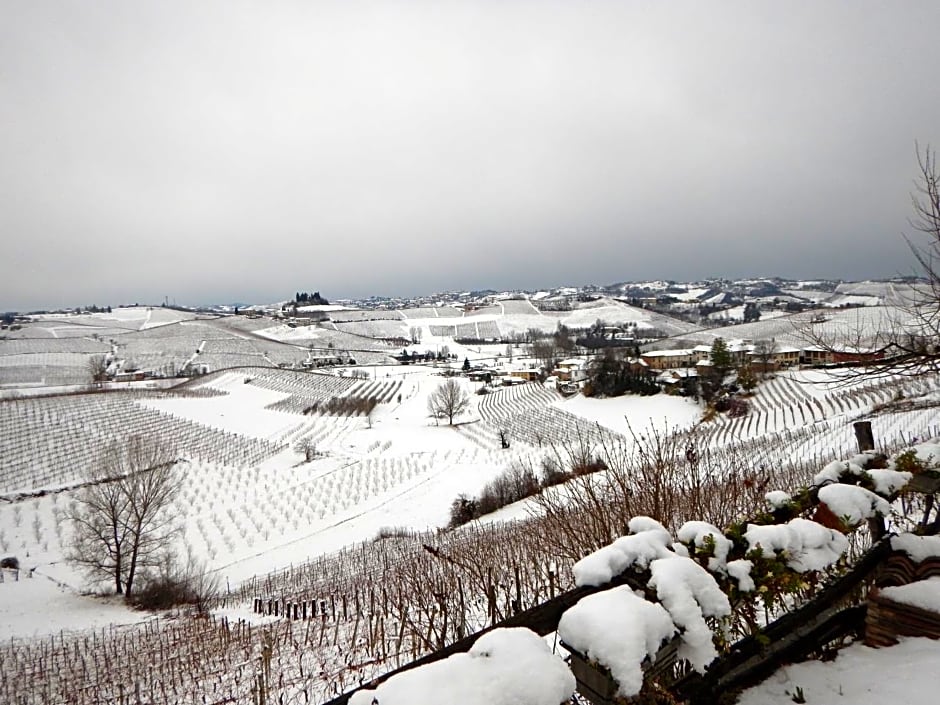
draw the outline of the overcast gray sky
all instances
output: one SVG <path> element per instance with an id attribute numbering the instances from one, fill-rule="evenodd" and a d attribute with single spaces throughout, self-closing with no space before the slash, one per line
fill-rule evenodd
<path id="1" fill-rule="evenodd" d="M 756 275 L 868 278 L 912 271 L 903 241 L 916 165 L 914 142 L 940 144 L 940 1 L 891 2 L 416 2 L 171 2 L 56 2 L 0 0 L 0 310 L 173 299 L 185 303 L 277 301 L 305 289 L 328 296 L 405 295 L 463 288 L 517 288 L 655 278 Z"/>

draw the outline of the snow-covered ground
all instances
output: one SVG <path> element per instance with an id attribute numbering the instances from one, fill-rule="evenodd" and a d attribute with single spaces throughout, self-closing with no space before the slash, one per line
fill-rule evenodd
<path id="1" fill-rule="evenodd" d="M 940 681 L 936 667 L 940 660 L 940 641 L 923 638 L 902 638 L 899 644 L 886 648 L 872 648 L 858 643 L 841 650 L 835 660 L 827 662 L 812 661 L 784 666 L 761 684 L 744 692 L 738 701 L 739 705 L 789 705 L 795 702 L 805 702 L 814 705 L 882 705 L 886 703 L 903 703 L 907 705 L 927 705 L 937 702 L 937 686 Z M 802 700 L 798 699 L 798 693 L 802 694 Z"/>
<path id="2" fill-rule="evenodd" d="M 555 403 L 558 407 L 622 434 L 629 434 L 631 428 L 638 435 L 651 428 L 664 431 L 686 430 L 702 418 L 702 407 L 690 399 L 662 394 L 651 396 L 637 396 L 629 395 L 613 398 L 588 398 L 580 395 Z"/>
<path id="3" fill-rule="evenodd" d="M 378 367 L 378 379 L 401 380 L 400 396 L 378 406 L 370 419 L 359 417 L 306 416 L 265 408 L 288 395 L 245 382 L 245 374 L 232 373 L 209 377 L 204 386 L 224 393 L 220 396 L 150 398 L 138 403 L 211 428 L 280 444 L 284 450 L 256 466 L 232 467 L 194 458 L 186 467 L 185 498 L 185 544 L 207 560 L 231 584 L 373 537 L 383 528 L 434 529 L 448 523 L 450 503 L 460 494 L 475 495 L 506 467 L 520 459 L 538 466 L 539 449 L 517 442 L 509 450 L 495 448 L 488 429 L 476 435 L 473 428 L 481 423 L 476 406 L 484 397 L 470 394 L 471 408 L 459 416 L 455 428 L 428 418 L 427 397 L 444 380 L 433 367 L 409 366 Z M 18 503 L 18 507 L 0 503 L 0 552 L 19 556 L 25 570 L 34 568 L 78 590 L 83 578 L 61 559 L 69 535 L 60 518 L 70 496 L 60 492 Z M 700 419 L 701 408 L 690 400 L 664 395 L 607 399 L 577 397 L 553 403 L 560 409 L 623 434 L 644 432 L 652 426 L 662 431 L 688 429 Z M 827 372 L 799 372 L 791 375 L 805 397 L 825 399 L 832 393 Z M 305 435 L 315 439 L 319 456 L 307 464 L 291 445 Z M 60 619 L 46 608 L 30 629 L 56 630 Z M 524 503 L 500 511 L 490 519 L 504 520 L 525 514 Z"/>
<path id="4" fill-rule="evenodd" d="M 100 597 L 79 595 L 71 588 L 60 584 L 42 573 L 40 569 L 31 575 L 26 571 L 20 571 L 17 578 L 15 571 L 3 570 L 3 581 L 0 585 L 0 630 L 6 638 L 24 638 L 40 636 L 52 633 L 97 629 L 114 624 L 133 624 L 150 619 L 149 614 L 129 609 L 121 598 L 114 596 Z"/>
<path id="5" fill-rule="evenodd" d="M 370 416 L 303 415 L 269 408 L 291 394 L 247 382 L 243 372 L 212 375 L 203 384 L 221 396 L 150 397 L 135 402 L 200 426 L 278 445 L 281 449 L 260 462 L 224 465 L 209 458 L 190 457 L 181 467 L 185 475 L 179 506 L 183 527 L 180 549 L 194 551 L 232 589 L 253 578 L 373 538 L 383 529 L 435 530 L 448 522 L 451 503 L 459 494 L 475 495 L 507 466 L 520 461 L 538 466 L 541 450 L 521 441 L 500 449 L 477 408 L 483 397 L 470 393 L 470 408 L 458 416 L 455 428 L 428 418 L 428 397 L 444 380 L 438 367 L 378 365 L 358 368 L 378 380 L 401 382 L 399 390 Z M 147 618 L 116 600 L 80 595 L 86 580 L 63 559 L 69 536 L 62 516 L 72 494 L 63 492 L 11 502 L 0 500 L 0 556 L 16 555 L 22 566 L 18 582 L 8 570 L 0 587 L 0 635 L 31 639 L 58 632 L 137 622 Z M 832 663 L 788 667 L 747 695 L 747 702 L 788 702 L 799 685 L 809 702 L 827 702 L 832 693 L 845 693 L 843 702 L 865 703 L 890 697 L 914 703 L 912 691 L 894 695 L 881 684 L 849 676 L 853 670 L 901 672 L 911 687 L 926 687 L 915 668 L 909 675 L 902 664 L 938 658 L 936 646 L 911 639 L 892 649 L 873 650 L 855 645 Z M 753 400 L 755 424 L 734 428 L 738 441 L 821 421 L 815 414 L 840 419 L 841 427 L 883 398 L 873 390 L 844 405 L 838 399 L 846 390 L 833 385 L 829 373 L 810 371 L 783 374 L 759 388 Z M 415 353 L 447 347 L 459 368 L 463 360 L 508 362 L 506 345 L 458 344 L 438 326 L 493 323 L 522 330 L 537 323 L 552 331 L 559 321 L 592 323 L 598 318 L 655 325 L 642 311 L 610 302 L 559 314 L 544 314 L 521 302 L 507 301 L 477 315 L 429 317 L 424 309 L 402 322 L 422 329 L 422 342 L 408 347 Z M 700 420 L 702 408 L 688 399 L 659 395 L 610 399 L 574 398 L 549 402 L 559 409 L 621 434 L 688 429 Z M 219 330 L 169 310 L 131 308 L 87 317 L 101 331 L 108 325 L 150 334 L 163 346 L 162 327 L 180 338 L 179 346 L 190 355 L 207 340 L 227 340 Z M 263 329 L 263 334 L 289 342 L 333 341 L 332 330 L 284 327 Z M 54 317 L 40 323 L 50 339 L 70 334 L 82 324 Z M 525 502 L 498 511 L 484 521 L 508 521 L 526 514 Z M 315 439 L 318 455 L 309 462 L 292 446 L 303 437 Z M 525 351 L 517 346 L 511 350 L 515 364 Z M 461 380 L 468 393 L 477 387 Z M 238 334 L 247 345 L 252 339 L 245 333 Z"/>
<path id="6" fill-rule="evenodd" d="M 383 379 L 402 379 L 400 396 L 378 406 L 370 419 L 359 417 L 307 416 L 264 408 L 288 395 L 246 383 L 243 372 L 209 377 L 204 386 L 224 394 L 204 397 L 159 397 L 143 399 L 136 403 L 224 432 L 280 443 L 285 449 L 257 466 L 227 466 L 192 458 L 181 466 L 185 475 L 179 507 L 184 520 L 183 548 L 196 552 L 231 588 L 246 580 L 374 537 L 382 528 L 393 527 L 425 531 L 447 525 L 451 503 L 459 494 L 475 495 L 510 463 L 535 455 L 537 450 L 520 443 L 508 450 L 480 446 L 465 429 L 480 422 L 475 407 L 481 397 L 470 394 L 471 408 L 456 418 L 461 430 L 429 418 L 427 399 L 444 379 L 430 366 L 382 367 Z M 69 531 L 62 518 L 72 494 L 64 491 L 11 504 L 0 502 L 0 553 L 18 556 L 24 572 L 34 568 L 72 590 L 74 601 L 85 583 L 82 575 L 63 559 Z M 49 633 L 80 622 L 68 602 L 32 603 L 34 617 L 7 624 L 7 635 Z M 318 456 L 308 463 L 291 445 L 304 435 L 316 439 Z M 17 588 L 10 582 L 0 585 L 0 597 Z M 17 612 L 28 614 L 29 600 L 18 602 Z M 108 605 L 115 613 L 124 610 L 118 605 Z M 469 393 L 472 386 L 460 379 Z"/>

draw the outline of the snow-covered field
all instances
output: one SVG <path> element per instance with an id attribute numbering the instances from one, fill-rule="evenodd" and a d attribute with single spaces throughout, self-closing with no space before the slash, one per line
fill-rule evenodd
<path id="1" fill-rule="evenodd" d="M 804 346 L 820 340 L 835 344 L 847 340 L 864 344 L 887 331 L 899 329 L 910 323 L 909 314 L 897 306 L 871 305 L 860 308 L 835 309 L 822 311 L 810 311 L 783 316 L 762 318 L 755 322 L 705 330 L 676 336 L 682 339 L 710 345 L 718 336 L 725 339 L 774 340 L 781 345 Z"/>
<path id="2" fill-rule="evenodd" d="M 0 634 L 19 643 L 41 643 L 50 635 L 151 620 L 118 600 L 81 594 L 89 588 L 86 577 L 64 559 L 71 532 L 63 517 L 93 450 L 110 439 L 141 432 L 177 445 L 183 482 L 177 508 L 181 523 L 179 550 L 202 558 L 233 597 L 219 614 L 234 620 L 264 623 L 244 597 L 270 572 L 287 571 L 334 552 L 362 550 L 382 532 L 435 532 L 448 523 L 452 502 L 460 495 L 473 497 L 511 465 L 538 467 L 549 443 L 561 440 L 565 424 L 617 434 L 686 431 L 696 426 L 714 447 L 769 438 L 759 462 L 782 463 L 798 454 L 823 458 L 828 448 L 839 454 L 853 443 L 851 423 L 898 396 L 926 400 L 937 395 L 937 378 L 835 387 L 828 372 L 802 371 L 782 374 L 759 385 L 748 416 L 700 424 L 702 409 L 692 401 L 672 396 L 564 399 L 534 382 L 479 397 L 477 385 L 461 380 L 471 404 L 451 425 L 428 418 L 428 397 L 444 381 L 439 366 L 394 365 L 388 355 L 401 350 L 361 337 L 375 323 L 350 314 L 343 329 L 238 326 L 225 321 L 198 321 L 172 310 L 130 308 L 96 315 L 44 319 L 35 325 L 37 335 L 0 341 L 0 385 L 36 392 L 35 383 L 5 372 L 31 366 L 55 369 L 61 357 L 74 369 L 89 355 L 111 353 L 177 366 L 191 360 L 255 355 L 260 359 L 306 359 L 310 345 L 364 351 L 370 364 L 344 370 L 345 377 L 313 376 L 267 366 L 216 373 L 188 384 L 185 395 L 147 388 L 131 394 L 2 400 L 6 433 L 1 437 L 0 556 L 17 556 L 20 572 L 5 570 L 0 588 Z M 610 301 L 568 312 L 539 312 L 527 302 L 507 301 L 474 314 L 417 309 L 381 322 L 421 329 L 422 342 L 408 347 L 414 353 L 445 348 L 458 360 L 519 362 L 524 348 L 481 343 L 459 344 L 438 326 L 495 324 L 501 333 L 595 322 L 658 324 L 647 312 Z M 843 676 L 838 662 L 788 670 L 789 682 L 771 679 L 745 702 L 775 702 L 799 684 L 810 702 L 823 702 L 823 692 Z M 884 441 L 936 434 L 937 417 L 932 407 L 874 416 L 875 434 Z M 369 389 L 383 398 L 370 415 L 301 414 L 314 401 L 362 395 Z M 505 508 L 480 525 L 496 526 L 527 514 L 525 501 Z M 936 652 L 914 640 L 895 648 L 907 658 L 936 658 Z M 853 646 L 843 663 L 876 663 L 881 653 Z M 295 445 L 309 438 L 317 452 L 309 462 Z M 509 429 L 511 448 L 500 448 L 499 429 Z M 368 374 L 369 381 L 353 382 L 351 370 Z M 332 644 L 346 632 L 335 627 Z M 72 335 L 82 325 L 86 335 Z M 175 438 L 161 438 L 171 428 Z"/>

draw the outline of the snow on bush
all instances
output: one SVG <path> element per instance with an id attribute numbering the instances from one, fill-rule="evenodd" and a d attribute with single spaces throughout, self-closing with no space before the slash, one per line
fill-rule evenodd
<path id="1" fill-rule="evenodd" d="M 855 526 L 867 519 L 872 518 L 878 515 L 887 516 L 890 511 L 890 505 L 884 498 L 864 488 L 853 485 L 833 484 L 820 488 L 818 496 L 820 501 L 828 507 L 834 515 L 841 518 L 850 526 Z"/>
<path id="2" fill-rule="evenodd" d="M 647 658 L 653 659 L 663 643 L 675 634 L 676 629 L 668 612 L 659 604 L 650 602 L 632 592 L 629 587 L 621 586 L 583 598 L 563 614 L 558 627 L 558 634 L 565 643 L 608 669 L 618 685 L 618 694 L 629 697 L 638 693 L 642 687 L 643 677 L 642 664 Z"/>
<path id="3" fill-rule="evenodd" d="M 774 511 L 775 510 L 780 509 L 784 507 L 793 500 L 790 494 L 781 490 L 775 490 L 767 493 L 766 492 L 765 499 Z"/>
<path id="4" fill-rule="evenodd" d="M 713 572 L 725 573 L 726 567 L 726 561 L 733 544 L 718 528 L 708 522 L 700 521 L 688 521 L 680 527 L 677 533 L 678 540 L 684 544 L 694 545 L 697 549 L 706 549 L 713 545 L 713 551 L 708 562 L 708 569 Z"/>
<path id="5" fill-rule="evenodd" d="M 919 536 L 907 533 L 892 537 L 891 542 L 892 549 L 896 551 L 903 551 L 914 561 L 919 563 L 929 558 L 936 557 L 940 557 L 940 536 Z"/>
<path id="6" fill-rule="evenodd" d="M 885 496 L 890 496 L 901 490 L 913 477 L 912 473 L 908 472 L 902 472 L 890 469 L 871 469 L 865 473 L 871 480 L 877 494 Z"/>
<path id="7" fill-rule="evenodd" d="M 751 571 L 753 567 L 753 562 L 746 559 L 738 559 L 727 563 L 726 569 L 729 576 L 737 581 L 738 585 L 738 590 L 742 592 L 750 592 L 754 590 L 756 586 L 751 575 Z"/>
<path id="8" fill-rule="evenodd" d="M 662 523 L 650 517 L 641 515 L 630 518 L 628 525 L 628 529 L 632 534 L 655 531 L 669 533 Z"/>
<path id="9" fill-rule="evenodd" d="M 935 576 L 930 578 L 903 585 L 883 588 L 879 593 L 884 597 L 888 598 L 897 603 L 908 605 L 932 612 L 940 613 L 940 577 Z"/>
<path id="10" fill-rule="evenodd" d="M 818 473 L 813 477 L 813 485 L 822 485 L 828 483 L 838 483 L 845 474 L 858 476 L 862 475 L 864 471 L 861 465 L 853 461 L 867 458 L 867 456 L 857 456 L 851 460 L 834 461 L 828 464 Z"/>
<path id="11" fill-rule="evenodd" d="M 748 543 L 748 551 L 760 547 L 765 554 L 776 553 L 785 557 L 787 566 L 800 573 L 815 570 L 823 570 L 838 560 L 848 547 L 848 540 L 843 534 L 811 520 L 796 518 L 786 524 L 770 525 L 759 525 L 749 524 L 744 536 Z M 845 487 L 852 489 L 860 489 L 845 485 L 831 485 L 822 489 Z"/>
<path id="12" fill-rule="evenodd" d="M 917 459 L 927 468 L 935 468 L 940 466 L 940 444 L 933 442 L 928 442 L 913 446 L 912 450 L 914 451 Z"/>
<path id="13" fill-rule="evenodd" d="M 605 584 L 628 568 L 635 564 L 645 569 L 652 560 L 673 554 L 670 547 L 673 539 L 669 532 L 659 523 L 647 517 L 635 517 L 629 522 L 628 527 L 632 533 L 617 539 L 612 543 L 586 556 L 573 565 L 573 570 L 576 586 L 597 586 Z"/>
<path id="14" fill-rule="evenodd" d="M 452 705 L 558 705 L 572 697 L 576 686 L 575 678 L 563 661 L 553 654 L 542 638 L 526 628 L 495 629 L 480 637 L 469 651 L 395 675 L 373 690 L 360 690 L 352 695 L 349 705 L 371 705 L 376 702 L 382 705 L 438 705 L 443 702 Z"/>
<path id="15" fill-rule="evenodd" d="M 728 598 L 718 585 L 713 576 L 692 559 L 676 556 L 654 560 L 650 565 L 651 577 L 649 585 L 655 589 L 659 600 L 668 612 L 676 626 L 680 627 L 682 643 L 678 652 L 679 658 L 688 660 L 697 671 L 704 672 L 705 668 L 717 655 L 712 636 L 712 630 L 705 621 L 705 617 L 721 617 L 730 615 L 731 607 Z"/>

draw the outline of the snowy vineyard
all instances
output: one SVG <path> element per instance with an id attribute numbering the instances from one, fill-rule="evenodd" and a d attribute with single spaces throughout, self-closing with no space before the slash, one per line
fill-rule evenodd
<path id="1" fill-rule="evenodd" d="M 384 560 L 391 566 L 404 564 L 384 579 L 352 575 L 349 565 L 339 573 L 349 581 L 349 593 L 323 588 L 316 600 L 264 602 L 261 610 L 280 613 L 254 626 L 221 617 L 190 620 L 153 620 L 137 627 L 111 628 L 89 635 L 63 635 L 40 641 L 6 642 L 0 649 L 0 701 L 16 704 L 167 703 L 204 703 L 251 702 L 263 686 L 273 703 L 320 703 L 366 680 L 517 612 L 521 594 L 525 608 L 571 586 L 570 579 L 552 578 L 544 565 L 540 581 L 531 569 L 487 570 L 475 580 L 457 577 L 437 565 L 442 562 L 419 547 L 383 550 L 397 539 L 376 542 L 379 554 L 358 556 L 356 561 Z M 463 544 L 447 544 L 453 555 L 470 561 L 478 550 L 488 547 L 491 560 L 524 561 L 534 559 L 514 534 L 499 538 L 484 530 L 480 536 L 466 538 Z M 427 580 L 434 581 L 436 595 L 414 594 Z M 286 609 L 300 617 L 303 608 L 308 619 L 285 619 Z M 352 555 L 348 550 L 331 561 L 335 566 Z M 467 602 L 463 620 L 457 615 L 461 599 Z M 223 600 L 226 605 L 238 601 L 234 595 Z M 443 603 L 443 590 L 454 588 Z M 488 584 L 489 599 L 480 590 Z"/>
<path id="2" fill-rule="evenodd" d="M 53 574 L 70 540 L 65 516 L 73 486 L 104 443 L 136 434 L 161 438 L 180 450 L 182 545 L 232 581 L 215 603 L 214 617 L 149 620 L 142 625 L 5 641 L 0 649 L 0 701 L 15 703 L 141 703 L 320 702 L 575 588 L 572 566 L 585 551 L 598 548 L 617 531 L 613 524 L 590 538 L 579 529 L 594 522 L 585 507 L 571 506 L 564 528 L 556 517 L 529 516 L 530 509 L 509 508 L 514 523 L 477 522 L 453 531 L 417 531 L 397 526 L 417 516 L 421 527 L 446 524 L 447 509 L 459 492 L 475 493 L 504 467 L 529 467 L 538 473 L 546 457 L 604 457 L 614 448 L 633 448 L 636 438 L 582 414 L 553 391 L 531 382 L 472 397 L 472 408 L 453 429 L 427 420 L 426 395 L 442 380 L 429 370 L 365 379 L 281 370 L 266 343 L 246 340 L 229 347 L 226 333 L 198 323 L 160 332 L 138 331 L 141 354 L 264 359 L 260 364 L 206 375 L 173 392 L 144 391 L 1 400 L 0 491 L 14 501 L 0 502 L 0 553 L 21 555 Z M 912 439 L 940 435 L 935 410 L 922 395 L 937 393 L 937 377 L 836 388 L 782 374 L 759 385 L 747 415 L 673 428 L 664 438 L 678 450 L 678 463 L 694 463 L 706 485 L 743 498 L 725 508 L 730 515 L 744 511 L 744 484 L 797 486 L 855 447 L 850 423 L 862 416 L 872 417 L 881 449 L 894 450 Z M 374 415 L 328 413 L 329 402 L 371 398 L 379 407 Z M 62 343 L 30 343 L 28 355 L 61 355 Z M 28 571 L 2 571 L 4 583 L 40 580 Z M 303 440 L 316 449 L 312 460 L 294 450 Z M 605 482 L 599 473 L 582 479 L 581 489 Z M 306 351 L 274 346 L 286 356 Z M 441 321 L 458 329 L 466 322 Z"/>
<path id="3" fill-rule="evenodd" d="M 83 471 L 91 465 L 103 444 L 134 434 L 162 438 L 183 453 L 232 465 L 259 463 L 282 449 L 272 442 L 221 431 L 147 407 L 143 402 L 159 397 L 155 392 L 125 392 L 7 400 L 0 404 L 0 425 L 4 430 L 0 442 L 0 493 L 22 492 L 73 484 L 81 480 Z"/>
<path id="4" fill-rule="evenodd" d="M 13 703 L 200 703 L 249 702 L 263 690 L 273 702 L 298 703 L 321 702 L 388 671 L 528 609 L 574 587 L 575 578 L 607 569 L 584 561 L 577 570 L 547 538 L 557 527 L 536 517 L 516 524 L 476 525 L 445 534 L 388 531 L 373 540 L 245 584 L 218 601 L 217 617 L 190 620 L 155 620 L 134 628 L 112 628 L 89 635 L 62 635 L 43 640 L 11 641 L 0 648 L 4 700 Z M 225 511 L 225 499 L 193 479 L 187 484 L 185 499 L 198 517 L 214 512 L 231 520 L 231 526 L 219 528 L 218 534 L 234 536 L 241 525 L 278 526 L 272 510 L 259 508 L 257 515 Z M 231 500 L 250 491 L 250 481 L 258 472 L 244 471 L 233 475 Z M 233 606 L 248 604 L 258 615 L 253 626 L 225 616 Z M 306 499 L 277 508 L 287 516 L 305 509 Z M 213 477 L 212 468 L 202 467 L 190 477 Z"/>
<path id="5" fill-rule="evenodd" d="M 837 388 L 824 384 L 815 384 L 809 373 L 782 373 L 760 385 L 755 396 L 750 401 L 750 409 L 748 415 L 735 418 L 721 418 L 710 426 L 709 443 L 720 444 L 814 424 L 845 425 L 846 420 L 869 414 L 872 410 L 896 400 L 924 395 L 937 390 L 940 385 L 937 375 L 926 375 L 915 378 L 884 380 L 857 383 L 847 388 Z M 922 429 L 912 429 L 910 434 L 917 436 Z"/>

